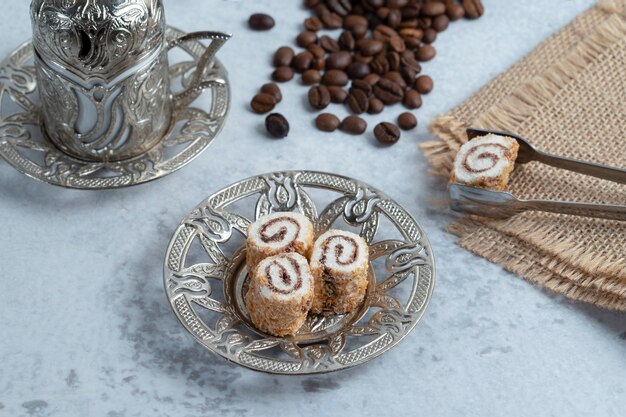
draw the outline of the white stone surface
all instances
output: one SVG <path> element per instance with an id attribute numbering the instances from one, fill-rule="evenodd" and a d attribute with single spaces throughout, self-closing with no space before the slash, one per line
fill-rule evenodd
<path id="1" fill-rule="evenodd" d="M 272 71 L 268 63 L 272 50 L 293 40 L 306 13 L 298 0 L 168 0 L 166 8 L 169 23 L 189 31 L 210 28 L 233 32 L 235 36 L 219 55 L 229 68 L 233 89 L 233 106 L 226 128 L 209 151 L 178 173 L 153 183 L 129 189 L 97 192 L 71 191 L 31 181 L 0 160 L 0 415 L 9 417 L 134 416 L 350 416 L 491 416 L 623 416 L 626 385 L 626 316 L 567 301 L 551 295 L 454 245 L 454 238 L 443 231 L 451 216 L 435 207 L 423 157 L 416 146 L 429 137 L 425 127 L 435 115 L 448 111 L 592 4 L 592 0 L 485 1 L 487 13 L 481 21 L 456 23 L 437 40 L 438 58 L 423 69 L 434 77 L 436 88 L 417 113 L 421 127 L 390 148 L 379 148 L 370 135 L 359 137 L 320 133 L 312 125 L 313 114 L 305 107 L 305 89 L 294 82 L 284 87 L 286 100 L 277 108 L 291 120 L 292 134 L 284 141 L 273 141 L 264 136 L 261 117 L 249 113 L 248 101 Z M 179 325 L 167 304 L 162 287 L 162 260 L 169 239 L 180 219 L 208 194 L 244 177 L 280 169 L 318 169 L 353 176 L 385 190 L 412 211 L 429 234 L 438 262 L 438 280 L 431 305 L 421 324 L 402 344 L 373 362 L 345 372 L 313 377 L 275 377 L 247 371 L 205 351 Z M 4 2 L 0 22 L 3 38 L 0 50 L 3 56 L 30 36 L 27 0 Z M 267 11 L 277 17 L 277 28 L 265 34 L 248 31 L 245 23 L 250 12 Z M 398 106 L 369 121 L 393 119 L 401 110 Z"/>

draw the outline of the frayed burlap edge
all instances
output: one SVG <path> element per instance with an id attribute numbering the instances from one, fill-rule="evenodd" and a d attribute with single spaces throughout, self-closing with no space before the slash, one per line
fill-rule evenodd
<path id="1" fill-rule="evenodd" d="M 506 223 L 473 217 L 456 222 L 449 227 L 449 231 L 458 236 L 459 245 L 491 261 L 501 264 L 508 270 L 521 276 L 531 282 L 572 299 L 591 303 L 609 309 L 626 311 L 626 261 L 613 261 L 591 253 L 572 239 L 557 234 L 548 226 L 538 226 L 537 222 L 526 220 L 523 216 Z M 618 0 L 606 0 L 599 3 L 598 8 L 610 15 L 595 31 L 578 44 L 568 55 L 541 74 L 522 84 L 509 95 L 480 115 L 472 122 L 472 126 L 506 130 L 510 130 L 533 114 L 534 110 L 574 79 L 581 69 L 593 62 L 608 49 L 626 36 L 626 2 Z M 420 147 L 430 165 L 429 174 L 448 178 L 458 149 L 467 139 L 465 131 L 468 125 L 452 116 L 441 116 L 429 127 L 439 140 L 423 143 Z M 489 239 L 479 236 L 486 233 L 494 235 Z M 515 256 L 523 247 L 525 256 Z M 539 246 L 552 248 L 547 251 Z"/>

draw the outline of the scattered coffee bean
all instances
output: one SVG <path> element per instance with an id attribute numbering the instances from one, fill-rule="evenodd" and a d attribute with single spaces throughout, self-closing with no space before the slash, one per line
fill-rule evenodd
<path id="1" fill-rule="evenodd" d="M 339 86 L 327 86 L 328 90 L 330 94 L 332 103 L 342 104 L 346 101 L 349 94 L 346 90 Z"/>
<path id="2" fill-rule="evenodd" d="M 302 83 L 305 85 L 312 85 L 317 84 L 321 81 L 322 77 L 320 71 L 313 69 L 309 69 L 302 74 Z"/>
<path id="3" fill-rule="evenodd" d="M 294 72 L 290 67 L 286 66 L 282 66 L 277 68 L 276 69 L 272 75 L 272 79 L 277 82 L 285 82 L 291 80 L 294 76 Z"/>
<path id="4" fill-rule="evenodd" d="M 251 107 L 253 111 L 260 114 L 267 113 L 273 110 L 277 102 L 275 98 L 271 94 L 261 93 L 254 96 L 251 102 Z"/>
<path id="5" fill-rule="evenodd" d="M 329 11 L 323 13 L 319 16 L 324 25 L 325 28 L 330 29 L 336 29 L 341 28 L 343 20 L 342 17 L 335 13 Z"/>
<path id="6" fill-rule="evenodd" d="M 411 109 L 415 109 L 421 107 L 422 103 L 422 101 L 421 96 L 417 90 L 409 90 L 405 93 L 403 103 L 406 108 Z"/>
<path id="7" fill-rule="evenodd" d="M 430 45 L 426 44 L 425 44 L 417 50 L 415 56 L 418 61 L 420 61 L 424 62 L 429 61 L 435 57 L 436 53 L 436 52 L 435 48 Z"/>
<path id="8" fill-rule="evenodd" d="M 311 16 L 304 21 L 304 26 L 306 30 L 316 32 L 322 30 L 324 26 L 320 19 L 316 16 Z"/>
<path id="9" fill-rule="evenodd" d="M 390 80 L 385 78 L 381 78 L 373 88 L 373 92 L 376 97 L 382 101 L 386 105 L 397 103 L 403 101 L 404 93 L 402 87 Z"/>
<path id="10" fill-rule="evenodd" d="M 355 38 L 354 37 L 352 33 L 348 31 L 343 31 L 338 40 L 339 47 L 343 50 L 350 51 L 354 51 L 356 44 Z"/>
<path id="11" fill-rule="evenodd" d="M 271 95 L 275 99 L 276 103 L 278 103 L 283 100 L 282 99 L 282 93 L 278 85 L 274 83 L 265 83 L 261 88 L 261 93 L 263 93 Z"/>
<path id="12" fill-rule="evenodd" d="M 268 30 L 274 27 L 275 23 L 274 19 L 270 15 L 259 13 L 251 15 L 248 21 L 250 28 L 254 30 L 261 31 Z"/>
<path id="13" fill-rule="evenodd" d="M 463 6 L 459 4 L 454 0 L 446 0 L 446 13 L 448 17 L 449 17 L 451 21 L 456 21 L 464 17 L 465 13 Z"/>
<path id="14" fill-rule="evenodd" d="M 319 85 L 311 88 L 308 93 L 308 99 L 311 106 L 316 109 L 320 110 L 326 108 L 330 103 L 330 93 L 325 85 Z"/>
<path id="15" fill-rule="evenodd" d="M 400 136 L 400 132 L 397 126 L 391 123 L 387 122 L 382 122 L 377 125 L 374 129 L 374 134 L 377 140 L 382 144 L 386 145 L 390 145 L 394 144 L 399 140 Z"/>
<path id="16" fill-rule="evenodd" d="M 358 135 L 362 134 L 366 131 L 367 127 L 367 122 L 360 117 L 355 115 L 352 115 L 345 118 L 340 125 L 340 129 L 346 133 Z"/>
<path id="17" fill-rule="evenodd" d="M 380 99 L 376 98 L 372 98 L 369 100 L 368 113 L 371 114 L 377 114 L 381 113 L 384 109 L 384 104 Z"/>
<path id="18" fill-rule="evenodd" d="M 410 130 L 416 127 L 418 123 L 416 118 L 413 113 L 408 112 L 404 112 L 398 116 L 397 122 L 399 127 L 404 130 Z"/>
<path id="19" fill-rule="evenodd" d="M 446 9 L 445 4 L 436 1 L 428 0 L 422 5 L 421 14 L 425 16 L 434 17 L 445 13 Z"/>
<path id="20" fill-rule="evenodd" d="M 433 82 L 432 78 L 427 75 L 423 75 L 418 77 L 415 81 L 415 89 L 421 94 L 427 94 L 431 92 L 433 88 Z"/>
<path id="21" fill-rule="evenodd" d="M 288 135 L 290 128 L 289 124 L 286 118 L 282 114 L 276 113 L 268 115 L 265 121 L 266 131 L 273 137 L 279 139 L 284 138 Z"/>
<path id="22" fill-rule="evenodd" d="M 369 106 L 369 102 L 368 95 L 362 90 L 357 88 L 353 88 L 350 93 L 347 99 L 347 103 L 349 107 L 353 113 L 359 114 L 367 112 Z M 366 83 L 365 83 L 368 87 L 370 86 Z"/>
<path id="23" fill-rule="evenodd" d="M 317 35 L 315 32 L 311 31 L 304 31 L 297 36 L 296 41 L 297 45 L 301 47 L 305 48 L 312 44 L 315 44 L 317 41 Z"/>
<path id="24" fill-rule="evenodd" d="M 344 71 L 338 70 L 332 69 L 334 70 L 329 70 L 325 72 L 322 78 L 322 83 L 327 86 L 331 85 L 344 86 L 348 83 L 349 79 L 347 75 Z"/>
<path id="25" fill-rule="evenodd" d="M 362 79 L 370 73 L 370 69 L 368 65 L 362 62 L 353 62 L 346 70 L 347 73 L 350 79 Z"/>
<path id="26" fill-rule="evenodd" d="M 326 35 L 325 35 L 320 38 L 320 46 L 325 50 L 330 53 L 340 51 L 340 47 L 338 41 L 337 41 Z"/>
<path id="27" fill-rule="evenodd" d="M 294 58 L 295 53 L 293 49 L 287 46 L 283 46 L 278 49 L 275 53 L 273 59 L 273 65 L 276 67 L 286 66 L 290 66 Z"/>
<path id="28" fill-rule="evenodd" d="M 432 28 L 438 32 L 440 32 L 445 31 L 448 27 L 450 22 L 450 18 L 445 14 L 442 14 L 433 19 L 433 21 Z"/>
<path id="29" fill-rule="evenodd" d="M 312 13 L 304 22 L 304 30 L 296 38 L 297 45 L 306 49 L 296 55 L 292 48 L 285 46 L 278 49 L 273 58 L 275 70 L 271 77 L 276 81 L 284 82 L 293 78 L 295 72 L 302 74 L 301 80 L 304 85 L 310 85 L 309 98 L 312 107 L 319 110 L 325 108 L 331 103 L 345 103 L 352 112 L 376 114 L 383 112 L 386 106 L 401 102 L 406 108 L 413 109 L 422 106 L 422 94 L 428 94 L 433 88 L 433 79 L 421 74 L 421 63 L 435 58 L 436 50 L 432 45 L 439 33 L 447 29 L 450 23 L 464 16 L 471 19 L 479 17 L 485 12 L 481 0 L 303 0 Z M 338 118 L 330 113 L 324 113 L 315 120 L 319 130 L 332 131 L 339 125 L 342 130 L 356 134 L 364 132 L 368 124 L 357 116 L 350 116 L 340 123 Z M 252 100 L 251 105 L 255 111 L 269 111 L 283 98 L 279 86 L 271 82 L 261 87 L 261 93 Z M 386 136 L 382 143 L 395 143 L 400 136 L 396 125 L 389 123 L 377 126 L 379 139 L 381 129 Z M 414 128 L 418 121 L 412 113 L 406 112 L 398 116 L 397 124 L 403 129 Z M 250 18 L 251 26 L 265 27 L 268 19 Z M 339 35 L 317 34 L 324 29 L 342 29 Z M 352 80 L 349 92 L 344 87 Z"/>
<path id="30" fill-rule="evenodd" d="M 318 115 L 315 121 L 316 126 L 319 130 L 327 132 L 331 132 L 335 131 L 339 127 L 341 123 L 338 117 L 333 114 L 327 113 L 323 113 Z"/>
<path id="31" fill-rule="evenodd" d="M 384 46 L 383 42 L 377 40 L 371 39 L 360 39 L 357 43 L 357 47 L 364 56 L 375 56 L 383 50 Z"/>
<path id="32" fill-rule="evenodd" d="M 482 16 L 484 12 L 484 7 L 481 2 L 481 0 L 462 0 L 462 7 L 464 8 L 465 16 L 469 19 L 476 19 Z"/>
<path id="33" fill-rule="evenodd" d="M 345 51 L 338 51 L 330 54 L 326 60 L 326 69 L 330 70 L 333 69 L 338 69 L 343 70 L 352 64 L 352 56 L 349 52 Z"/>
<path id="34" fill-rule="evenodd" d="M 422 42 L 426 44 L 430 44 L 434 42 L 436 39 L 437 35 L 437 31 L 433 28 L 428 28 L 424 30 L 424 35 L 422 41 Z"/>
<path id="35" fill-rule="evenodd" d="M 314 58 L 312 53 L 308 51 L 304 51 L 296 55 L 293 59 L 293 65 L 295 72 L 302 73 L 308 69 L 310 69 L 313 63 Z"/>

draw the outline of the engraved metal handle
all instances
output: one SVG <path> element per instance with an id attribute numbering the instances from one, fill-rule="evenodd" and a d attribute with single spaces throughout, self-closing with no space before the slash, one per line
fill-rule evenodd
<path id="1" fill-rule="evenodd" d="M 218 50 L 230 39 L 231 35 L 226 33 L 206 31 L 190 33 L 170 41 L 167 46 L 168 50 L 187 42 L 203 40 L 211 40 L 211 42 L 196 64 L 196 69 L 189 85 L 184 90 L 173 95 L 172 99 L 176 107 L 185 102 L 191 97 L 195 97 L 204 90 L 214 85 L 225 85 L 225 80 L 218 78 L 207 80 L 203 80 L 205 72 L 213 60 Z"/>
<path id="2" fill-rule="evenodd" d="M 530 200 L 526 201 L 522 201 L 524 210 L 532 210 L 581 216 L 599 218 L 622 221 L 626 221 L 626 206 L 604 204 L 571 202 L 542 200 Z"/>

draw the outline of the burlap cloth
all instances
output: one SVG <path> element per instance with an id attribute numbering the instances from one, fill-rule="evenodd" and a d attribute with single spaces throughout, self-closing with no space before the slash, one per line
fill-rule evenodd
<path id="1" fill-rule="evenodd" d="M 602 1 L 584 13 L 449 114 L 438 118 L 430 128 L 438 139 L 421 146 L 434 174 L 448 178 L 457 150 L 467 139 L 464 129 L 469 126 L 509 131 L 521 134 L 544 151 L 619 167 L 626 167 L 626 0 Z M 529 281 L 572 299 L 588 302 L 605 308 L 626 311 L 626 222 L 611 221 L 535 212 L 528 212 L 507 220 L 492 220 L 476 217 L 467 217 L 451 225 L 449 230 L 459 237 L 458 242 L 461 246 L 489 260 L 500 264 Z M 507 190 L 521 197 L 626 204 L 626 186 L 534 163 L 516 167 Z"/>

